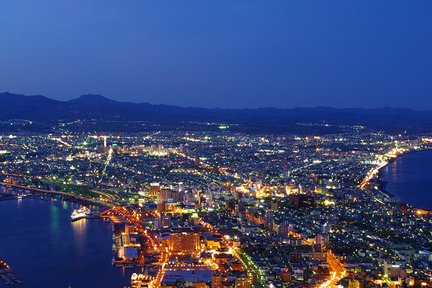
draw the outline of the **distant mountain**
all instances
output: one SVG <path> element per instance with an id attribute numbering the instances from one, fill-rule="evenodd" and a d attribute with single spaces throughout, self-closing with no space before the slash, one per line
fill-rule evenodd
<path id="1" fill-rule="evenodd" d="M 83 95 L 78 98 L 68 101 L 69 103 L 86 104 L 93 104 L 97 105 L 102 104 L 107 104 L 119 103 L 119 102 L 109 99 L 101 95 L 91 94 L 85 94 L 87 95 Z"/>
<path id="2" fill-rule="evenodd" d="M 83 120 L 81 129 L 129 131 L 128 130 L 138 131 L 155 127 L 152 129 L 210 129 L 218 125 L 207 125 L 204 123 L 223 123 L 230 124 L 235 131 L 276 133 L 301 131 L 305 133 L 313 133 L 321 131 L 325 133 L 336 133 L 340 128 L 336 129 L 331 125 L 360 125 L 379 130 L 395 133 L 401 133 L 406 130 L 410 133 L 432 132 L 432 110 L 424 111 L 417 111 L 408 109 L 392 108 L 362 109 L 358 108 L 346 109 L 339 109 L 326 107 L 285 109 L 273 108 L 243 109 L 212 109 L 174 106 L 170 105 L 154 105 L 147 103 L 139 103 L 121 102 L 109 99 L 100 95 L 87 94 L 71 101 L 60 101 L 41 96 L 28 96 L 9 93 L 0 93 L 0 119 L 3 123 L 0 127 L 1 131 L 8 127 L 4 122 L 16 119 L 23 119 L 33 121 L 45 127 L 54 125 L 61 121 Z M 152 125 L 146 125 L 141 123 L 152 123 Z M 91 121 L 91 128 L 87 125 Z"/>

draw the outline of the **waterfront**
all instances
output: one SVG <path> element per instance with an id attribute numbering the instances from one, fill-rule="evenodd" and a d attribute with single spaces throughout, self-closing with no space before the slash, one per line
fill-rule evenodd
<path id="1" fill-rule="evenodd" d="M 130 283 L 134 287 L 150 284 L 155 287 L 191 284 L 204 287 L 310 287 L 357 286 L 372 287 L 397 281 L 430 285 L 431 265 L 430 249 L 432 225 L 431 215 L 417 209 L 407 209 L 390 201 L 388 195 L 376 188 L 383 188 L 378 174 L 390 161 L 407 153 L 430 148 L 432 137 L 392 136 L 363 129 L 352 128 L 348 134 L 309 136 L 250 135 L 227 132 L 162 132 L 147 134 L 104 135 L 89 133 L 55 135 L 0 135 L 0 172 L 1 199 L 11 199 L 24 194 L 23 202 L 5 200 L 6 210 L 1 205 L 4 243 L 0 245 L 0 254 L 28 287 L 128 287 L 130 276 L 122 276 L 122 270 L 111 266 L 112 254 L 116 254 L 114 263 L 128 267 L 144 265 Z M 111 224 L 93 219 L 71 223 L 72 204 L 60 201 L 61 197 L 82 203 L 117 203 L 111 207 L 106 206 L 101 216 L 116 223 L 113 238 Z M 39 201 L 24 198 L 27 194 L 47 200 Z M 397 271 L 389 271 L 393 265 L 398 267 Z M 127 274 L 136 268 L 125 268 Z"/>
<path id="2" fill-rule="evenodd" d="M 69 221 L 73 209 L 78 208 L 78 204 L 64 201 L 27 199 L 15 200 L 0 201 L 0 214 L 2 226 L 0 234 L 0 257 L 8 263 L 24 283 L 16 286 L 25 288 L 42 287 L 126 287 L 130 282 L 131 269 L 124 270 L 112 267 L 112 229 L 110 224 L 98 219 L 85 219 L 73 222 Z M 0 287 L 4 284 L 0 282 Z"/>
<path id="3" fill-rule="evenodd" d="M 389 192 L 403 201 L 416 207 L 432 210 L 432 191 L 431 187 L 432 181 L 432 150 L 428 150 L 405 155 L 391 162 L 387 166 L 382 169 L 382 176 L 384 181 L 388 182 L 387 191 Z"/>

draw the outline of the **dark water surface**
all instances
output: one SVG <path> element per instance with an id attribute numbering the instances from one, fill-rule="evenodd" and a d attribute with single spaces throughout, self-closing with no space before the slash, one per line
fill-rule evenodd
<path id="1" fill-rule="evenodd" d="M 49 200 L 24 199 L 16 200 L 0 201 L 0 258 L 6 261 L 24 283 L 12 286 L 17 288 L 68 287 L 76 288 L 95 287 L 123 287 L 129 284 L 131 270 L 124 270 L 112 267 L 112 231 L 111 224 L 98 219 L 81 220 L 74 222 L 70 222 L 70 216 L 77 203 Z M 0 278 L 0 288 L 6 286 Z"/>
<path id="2" fill-rule="evenodd" d="M 401 157 L 391 163 L 382 169 L 383 175 L 383 179 L 389 183 L 387 187 L 388 192 L 399 198 L 403 201 L 416 207 L 432 210 L 432 150 L 428 150 L 409 154 Z"/>

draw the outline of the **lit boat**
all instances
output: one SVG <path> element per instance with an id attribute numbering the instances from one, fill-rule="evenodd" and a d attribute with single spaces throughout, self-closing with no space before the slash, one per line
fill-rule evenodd
<path id="1" fill-rule="evenodd" d="M 74 221 L 85 218 L 90 218 L 94 215 L 93 214 L 90 209 L 84 206 L 79 209 L 75 209 L 71 215 L 71 220 Z"/>

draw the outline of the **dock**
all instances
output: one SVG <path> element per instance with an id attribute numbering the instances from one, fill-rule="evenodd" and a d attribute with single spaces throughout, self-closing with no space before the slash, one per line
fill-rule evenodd
<path id="1" fill-rule="evenodd" d="M 17 276 L 9 266 L 7 263 L 2 260 L 0 260 L 0 276 L 6 285 L 12 285 L 19 284 L 23 283 L 23 281 L 17 277 Z"/>

